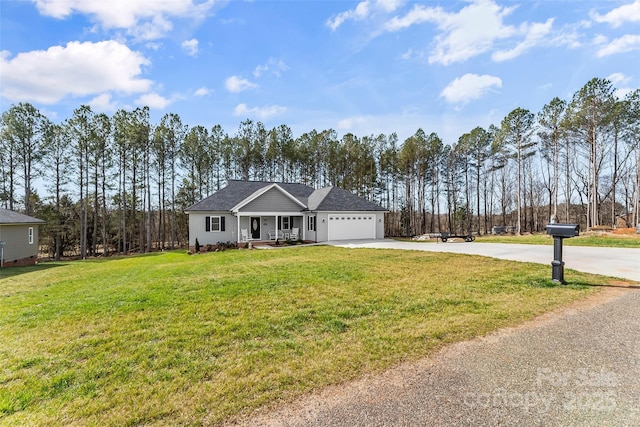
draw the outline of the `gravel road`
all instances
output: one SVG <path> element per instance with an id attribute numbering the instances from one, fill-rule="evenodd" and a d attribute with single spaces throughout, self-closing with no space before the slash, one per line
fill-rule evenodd
<path id="1" fill-rule="evenodd" d="M 633 286 L 625 288 L 608 287 L 598 294 L 514 328 L 504 329 L 488 336 L 449 346 L 433 356 L 414 362 L 404 364 L 378 375 L 367 376 L 357 381 L 330 387 L 279 407 L 261 409 L 248 418 L 232 421 L 231 425 L 270 426 L 576 426 L 640 426 L 640 288 Z M 633 273 L 637 267 L 633 262 L 629 265 Z"/>

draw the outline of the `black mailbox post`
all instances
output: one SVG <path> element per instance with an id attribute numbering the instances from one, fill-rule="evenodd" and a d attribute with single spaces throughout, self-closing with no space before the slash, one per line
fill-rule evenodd
<path id="1" fill-rule="evenodd" d="M 548 234 L 554 237 L 554 259 L 552 262 L 552 281 L 557 282 L 562 284 L 566 284 L 564 277 L 564 263 L 562 260 L 562 240 L 565 238 L 571 238 L 579 235 L 579 224 L 548 224 L 546 228 Z"/>

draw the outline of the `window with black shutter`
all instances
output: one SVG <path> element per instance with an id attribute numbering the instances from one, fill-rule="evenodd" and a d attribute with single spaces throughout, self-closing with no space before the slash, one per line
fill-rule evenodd
<path id="1" fill-rule="evenodd" d="M 287 230 L 291 229 L 293 226 L 293 217 L 291 216 L 285 216 L 281 217 L 278 217 L 278 229 Z"/>
<path id="2" fill-rule="evenodd" d="M 218 232 L 225 231 L 225 216 L 206 216 L 205 219 L 205 232 Z"/>

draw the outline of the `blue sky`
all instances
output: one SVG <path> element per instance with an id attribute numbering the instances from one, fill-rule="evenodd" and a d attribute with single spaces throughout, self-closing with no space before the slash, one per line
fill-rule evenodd
<path id="1" fill-rule="evenodd" d="M 497 125 L 513 108 L 522 107 L 537 112 L 556 95 L 567 100 L 592 77 L 610 78 L 621 95 L 640 86 L 640 0 L 613 1 L 431 1 L 373 0 L 357 1 L 77 0 L 0 0 L 0 100 L 2 112 L 17 102 L 31 102 L 56 123 L 70 117 L 74 109 L 86 103 L 95 111 L 112 114 L 118 109 L 149 105 L 154 124 L 167 112 L 177 113 L 189 126 L 220 124 L 228 134 L 235 134 L 241 121 L 248 118 L 263 122 L 268 129 L 286 123 L 297 136 L 311 130 L 335 129 L 340 136 L 350 131 L 359 136 L 396 132 L 402 141 L 420 128 L 437 133 L 449 144 L 476 126 Z"/>

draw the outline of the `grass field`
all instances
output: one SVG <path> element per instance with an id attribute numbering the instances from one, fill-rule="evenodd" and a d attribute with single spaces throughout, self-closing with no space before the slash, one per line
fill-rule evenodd
<path id="1" fill-rule="evenodd" d="M 505 326 L 516 324 L 598 290 L 607 278 L 571 272 L 573 286 L 552 285 L 547 266 L 460 255 L 402 251 L 309 247 L 266 251 L 230 251 L 189 256 L 180 251 L 132 257 L 45 264 L 32 267 L 0 270 L 0 425 L 210 425 L 265 404 L 287 400 L 329 384 L 335 384 L 406 361 L 423 357 L 450 343 L 481 335 Z"/>
<path id="2" fill-rule="evenodd" d="M 584 234 L 577 237 L 562 240 L 564 245 L 573 246 L 617 247 L 628 248 L 640 248 L 640 235 L 635 234 L 629 235 L 616 235 L 610 234 L 602 235 Z M 502 236 L 496 236 L 488 235 L 477 238 L 477 241 L 491 243 L 511 243 L 534 244 L 540 244 L 553 245 L 553 238 L 545 234 L 533 234 L 535 235 L 511 236 L 506 235 Z"/>
<path id="3" fill-rule="evenodd" d="M 617 235 L 611 234 L 602 235 L 584 234 L 577 237 L 562 240 L 564 245 L 573 246 L 615 247 L 628 248 L 640 248 L 640 235 L 636 234 Z M 475 241 L 486 243 L 515 243 L 524 244 L 553 245 L 553 238 L 545 234 L 535 234 L 531 235 L 485 235 L 477 237 Z M 429 240 L 415 241 L 418 243 L 436 243 L 435 239 Z"/>

